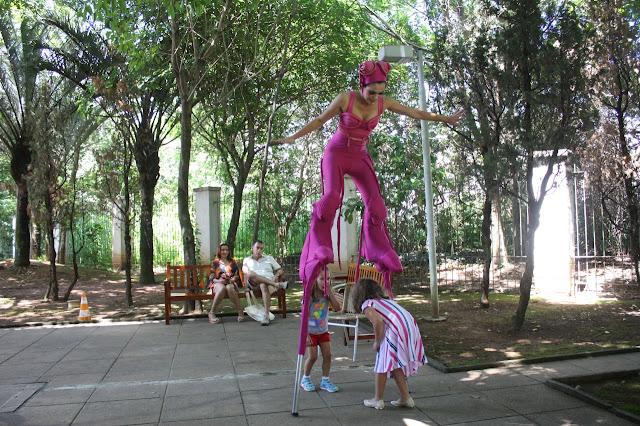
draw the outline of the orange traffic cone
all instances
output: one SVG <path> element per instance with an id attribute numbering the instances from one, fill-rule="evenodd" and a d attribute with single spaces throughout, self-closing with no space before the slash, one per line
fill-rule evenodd
<path id="1" fill-rule="evenodd" d="M 84 293 L 83 291 L 81 298 L 80 308 L 79 312 L 78 321 L 91 321 L 91 317 L 90 314 L 87 300 L 85 291 Z"/>

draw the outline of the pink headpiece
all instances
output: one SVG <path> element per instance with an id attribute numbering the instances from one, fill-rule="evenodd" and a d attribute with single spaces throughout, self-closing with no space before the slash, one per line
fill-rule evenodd
<path id="1" fill-rule="evenodd" d="M 367 84 L 379 82 L 387 82 L 387 75 L 391 69 L 391 65 L 384 61 L 379 61 L 375 62 L 371 61 L 367 61 L 363 63 L 359 66 L 360 87 L 361 89 Z"/>

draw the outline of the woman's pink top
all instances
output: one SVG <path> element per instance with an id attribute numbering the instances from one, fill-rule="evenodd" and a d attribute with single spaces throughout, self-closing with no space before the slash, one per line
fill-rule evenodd
<path id="1" fill-rule="evenodd" d="M 378 100 L 378 115 L 367 121 L 363 120 L 352 113 L 355 92 L 351 90 L 348 106 L 345 112 L 340 113 L 338 127 L 338 131 L 348 138 L 348 145 L 364 145 L 368 142 L 369 136 L 378 124 L 381 115 L 383 111 L 383 99 L 381 95 Z"/>

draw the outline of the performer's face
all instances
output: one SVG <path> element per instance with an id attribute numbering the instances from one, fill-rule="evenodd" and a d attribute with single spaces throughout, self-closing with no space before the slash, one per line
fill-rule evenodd
<path id="1" fill-rule="evenodd" d="M 386 87 L 386 83 L 382 82 L 377 83 L 373 83 L 366 86 L 362 88 L 362 94 L 366 102 L 370 104 L 373 104 L 377 102 L 379 97 L 383 95 L 383 91 L 384 91 Z"/>

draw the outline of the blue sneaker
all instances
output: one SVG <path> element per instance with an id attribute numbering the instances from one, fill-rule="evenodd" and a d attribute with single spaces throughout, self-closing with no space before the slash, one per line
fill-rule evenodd
<path id="1" fill-rule="evenodd" d="M 300 385 L 305 391 L 314 391 L 315 389 L 315 387 L 310 378 L 311 377 L 305 377 L 307 378 L 302 378 Z"/>
<path id="2" fill-rule="evenodd" d="M 338 387 L 332 383 L 329 379 L 323 379 L 320 385 L 321 389 L 325 390 L 332 393 L 338 391 Z"/>

